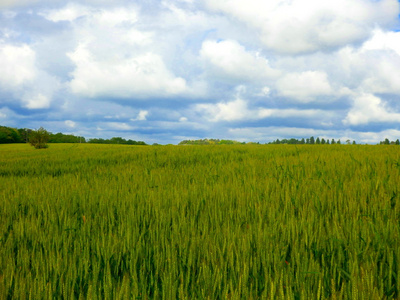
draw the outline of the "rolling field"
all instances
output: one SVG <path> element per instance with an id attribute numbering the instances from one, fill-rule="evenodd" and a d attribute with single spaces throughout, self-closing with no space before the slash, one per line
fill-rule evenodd
<path id="1" fill-rule="evenodd" d="M 46 150 L 36 150 L 27 144 L 0 145 L 0 299 L 396 299 L 400 297 L 400 150 L 398 146 L 337 145 L 247 145 L 213 146 L 134 146 L 75 144 L 52 144 Z"/>

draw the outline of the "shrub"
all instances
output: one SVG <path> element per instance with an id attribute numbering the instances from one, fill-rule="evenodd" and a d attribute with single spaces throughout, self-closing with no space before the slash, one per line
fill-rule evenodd
<path id="1" fill-rule="evenodd" d="M 32 131 L 29 137 L 29 143 L 37 149 L 41 149 L 46 148 L 48 147 L 47 143 L 50 137 L 50 133 L 42 127 L 38 128 L 40 129 L 34 130 Z"/>

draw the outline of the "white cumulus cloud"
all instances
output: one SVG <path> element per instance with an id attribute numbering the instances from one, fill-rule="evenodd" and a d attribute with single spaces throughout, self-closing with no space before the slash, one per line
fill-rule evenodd
<path id="1" fill-rule="evenodd" d="M 29 94 L 24 95 L 22 99 L 24 103 L 24 106 L 30 109 L 43 109 L 48 108 L 50 107 L 51 99 L 47 96 L 40 93 L 36 94 L 32 94 L 28 93 Z"/>
<path id="2" fill-rule="evenodd" d="M 295 109 L 275 109 L 259 107 L 253 108 L 249 108 L 249 101 L 238 98 L 236 100 L 225 102 L 221 102 L 214 104 L 199 104 L 195 106 L 194 110 L 203 115 L 212 122 L 229 121 L 227 122 L 238 121 L 258 120 L 272 117 L 277 118 L 311 118 L 328 117 L 332 115 L 331 113 L 316 109 L 305 109 L 301 110 Z"/>
<path id="3" fill-rule="evenodd" d="M 75 65 L 75 69 L 71 74 L 72 78 L 70 85 L 73 93 L 84 96 L 91 97 L 105 97 L 109 96 L 127 98 L 132 97 L 143 98 L 151 96 L 172 95 L 176 95 L 186 91 L 186 81 L 182 78 L 174 76 L 167 68 L 159 55 L 152 53 L 148 53 L 136 56 L 124 57 L 112 54 L 108 57 L 97 57 L 90 52 L 90 50 L 83 46 L 79 46 L 74 52 L 67 54 Z"/>
<path id="4" fill-rule="evenodd" d="M 80 17 L 87 16 L 90 14 L 90 9 L 87 7 L 78 4 L 70 3 L 65 6 L 65 7 L 57 9 L 46 10 L 38 14 L 43 16 L 47 19 L 54 22 L 65 21 L 73 21 Z"/>
<path id="5" fill-rule="evenodd" d="M 295 73 L 290 73 L 286 75 L 277 81 L 277 89 L 280 95 L 291 98 L 296 99 L 302 102 L 310 102 L 317 99 L 320 96 L 326 96 L 331 94 L 332 90 L 326 73 L 318 71 L 305 71 L 307 72 Z"/>
<path id="6" fill-rule="evenodd" d="M 199 112 L 204 114 L 209 120 L 213 122 L 224 121 L 233 121 L 242 120 L 248 117 L 249 112 L 248 111 L 247 102 L 241 99 L 237 99 L 230 102 L 222 102 L 214 104 L 198 104 L 194 109 Z"/>
<path id="7" fill-rule="evenodd" d="M 206 63 L 212 76 L 215 75 L 221 78 L 233 79 L 250 81 L 255 79 L 256 81 L 270 78 L 277 77 L 279 73 L 271 68 L 267 59 L 258 55 L 258 53 L 253 53 L 246 51 L 246 49 L 236 41 L 232 40 L 226 40 L 218 42 L 210 40 L 203 42 L 200 54 L 202 58 Z"/>
<path id="8" fill-rule="evenodd" d="M 147 120 L 147 115 L 148 117 L 149 112 L 145 110 L 140 110 L 136 118 L 129 119 L 132 121 L 143 121 Z"/>
<path id="9" fill-rule="evenodd" d="M 348 113 L 346 117 L 343 121 L 344 124 L 355 125 L 363 125 L 374 122 L 400 122 L 400 113 L 395 111 L 391 111 L 380 98 L 371 94 L 363 94 L 359 95 L 354 95 L 354 104 L 352 108 Z"/>
<path id="10" fill-rule="evenodd" d="M 138 24 L 139 16 L 138 9 L 132 5 L 120 6 L 106 9 L 70 4 L 62 9 L 48 12 L 47 18 L 54 20 L 66 19 L 71 20 L 74 35 L 78 43 L 73 51 L 68 52 L 67 55 L 75 67 L 69 74 L 71 78 L 69 85 L 74 94 L 81 96 L 94 98 L 98 97 L 131 98 L 168 97 L 187 93 L 189 89 L 186 80 L 180 76 L 175 75 L 166 63 L 164 56 L 168 56 L 169 53 L 158 47 L 154 30 L 143 30 Z M 75 20 L 76 16 L 84 16 L 84 18 Z"/>
<path id="11" fill-rule="evenodd" d="M 70 120 L 67 120 L 64 122 L 66 126 L 70 128 L 74 128 L 76 127 L 76 123 L 75 122 Z"/>
<path id="12" fill-rule="evenodd" d="M 290 1 L 272 0 L 267 1 L 261 0 L 206 0 L 208 7 L 213 10 L 226 13 L 253 27 L 260 34 L 260 38 L 266 47 L 280 53 L 294 54 L 299 53 L 307 53 L 322 50 L 339 48 L 349 44 L 360 43 L 368 38 L 371 30 L 377 26 L 386 27 L 396 24 L 400 6 L 396 0 L 367 1 L 359 0 L 342 0 L 332 1 L 310 0 L 294 0 Z"/>
<path id="13" fill-rule="evenodd" d="M 21 102 L 22 106 L 31 109 L 40 109 L 49 108 L 52 100 L 53 95 L 60 87 L 60 83 L 55 77 L 48 74 L 44 71 L 37 67 L 37 60 L 35 51 L 29 46 L 25 44 L 22 45 L 0 44 L 0 89 L 10 93 Z"/>
<path id="14" fill-rule="evenodd" d="M 375 31 L 374 29 L 373 35 L 370 40 L 366 41 L 363 46 L 364 51 L 365 50 L 391 50 L 395 52 L 399 55 L 400 55 L 400 32 L 394 32 L 392 31 L 386 32 L 380 29 L 376 29 Z"/>
<path id="15" fill-rule="evenodd" d="M 5 44 L 0 44 L 0 86 L 7 88 L 14 88 L 26 83 L 33 81 L 37 75 L 35 63 L 36 58 L 35 53 L 28 45 L 17 46 Z"/>

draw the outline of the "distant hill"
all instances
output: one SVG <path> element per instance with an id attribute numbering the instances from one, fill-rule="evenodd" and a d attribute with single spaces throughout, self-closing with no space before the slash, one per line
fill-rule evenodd
<path id="1" fill-rule="evenodd" d="M 232 140 L 228 140 L 212 139 L 200 139 L 198 140 L 185 140 L 181 141 L 178 145 L 217 145 L 236 144 L 246 144 L 244 143 Z"/>

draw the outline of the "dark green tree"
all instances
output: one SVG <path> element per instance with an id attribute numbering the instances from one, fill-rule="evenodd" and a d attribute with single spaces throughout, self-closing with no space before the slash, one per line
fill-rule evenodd
<path id="1" fill-rule="evenodd" d="M 50 138 L 48 142 L 51 143 L 81 143 L 81 142 L 85 143 L 86 141 L 84 137 L 76 136 L 69 134 L 65 134 L 61 133 L 51 134 L 50 132 Z"/>
<path id="2" fill-rule="evenodd" d="M 0 143 L 20 143 L 21 141 L 21 137 L 19 132 L 17 129 L 4 126 L 0 126 Z"/>
<path id="3" fill-rule="evenodd" d="M 18 129 L 19 134 L 20 134 L 22 144 L 23 143 L 27 143 L 29 140 L 29 136 L 32 130 L 30 129 L 24 128 L 19 128 L 21 129 Z"/>
<path id="4" fill-rule="evenodd" d="M 40 127 L 40 128 L 31 132 L 29 138 L 29 143 L 34 147 L 37 149 L 43 149 L 48 147 L 47 143 L 50 137 L 50 133 L 42 127 Z"/>

